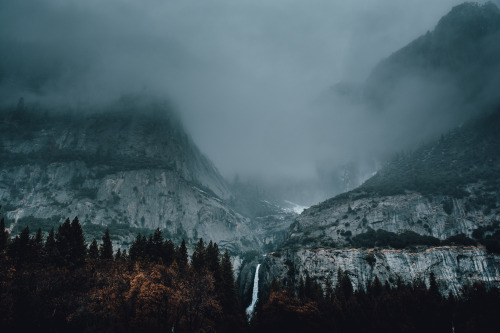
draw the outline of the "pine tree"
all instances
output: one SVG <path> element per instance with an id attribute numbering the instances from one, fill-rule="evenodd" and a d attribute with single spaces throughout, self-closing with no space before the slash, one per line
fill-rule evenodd
<path id="1" fill-rule="evenodd" d="M 154 233 L 151 243 L 151 254 L 152 260 L 157 262 L 162 261 L 164 261 L 163 248 L 163 243 L 164 241 L 163 236 L 161 230 L 157 228 Z"/>
<path id="2" fill-rule="evenodd" d="M 434 297 L 440 297 L 441 295 L 439 291 L 439 288 L 436 280 L 435 275 L 432 271 L 430 274 L 429 281 L 429 293 Z"/>
<path id="3" fill-rule="evenodd" d="M 88 256 L 90 259 L 95 260 L 99 259 L 99 251 L 97 242 L 95 238 L 94 238 L 91 243 L 89 247 Z"/>
<path id="4" fill-rule="evenodd" d="M 169 266 L 172 264 L 175 259 L 175 247 L 174 243 L 170 240 L 168 240 L 163 244 L 163 248 L 162 252 L 163 256 L 163 261 L 164 265 Z"/>
<path id="5" fill-rule="evenodd" d="M 325 292 L 325 298 L 326 302 L 330 302 L 333 300 L 334 296 L 334 291 L 332 285 L 332 281 L 331 283 L 330 277 L 327 277 L 325 284 L 326 285 Z M 362 288 L 359 289 L 362 290 Z"/>
<path id="6" fill-rule="evenodd" d="M 86 245 L 82 229 L 77 217 L 70 223 L 68 219 L 60 226 L 56 235 L 55 234 L 56 246 L 60 255 L 60 259 L 62 264 L 70 268 L 80 267 L 84 264 L 86 253 Z"/>
<path id="7" fill-rule="evenodd" d="M 377 297 L 381 295 L 383 290 L 383 287 L 377 275 L 376 275 L 370 287 L 370 292 Z"/>
<path id="8" fill-rule="evenodd" d="M 71 243 L 72 247 L 71 256 L 72 263 L 77 267 L 82 265 L 85 263 L 85 259 L 87 250 L 87 246 L 85 240 L 84 234 L 78 219 L 78 217 L 75 217 L 71 224 Z"/>
<path id="9" fill-rule="evenodd" d="M 343 272 L 339 269 L 338 271 L 337 278 L 336 293 L 337 297 L 342 298 L 340 299 L 348 300 L 349 298 L 353 293 L 353 289 L 351 281 L 347 272 Z"/>
<path id="10" fill-rule="evenodd" d="M 322 286 L 317 281 L 313 281 L 312 284 L 312 288 L 311 299 L 321 304 L 324 300 L 324 295 Z"/>
<path id="11" fill-rule="evenodd" d="M 179 268 L 179 272 L 182 274 L 185 272 L 188 266 L 188 257 L 187 248 L 184 239 L 183 239 L 181 244 L 178 248 L 176 252 L 176 258 L 177 264 Z"/>
<path id="12" fill-rule="evenodd" d="M 46 258 L 47 263 L 53 264 L 57 263 L 59 256 L 55 238 L 55 233 L 53 228 L 52 228 L 47 237 L 44 247 L 44 251 L 43 251 Z"/>
<path id="13" fill-rule="evenodd" d="M 145 250 L 145 254 L 144 258 L 150 261 L 154 260 L 153 240 L 153 235 L 151 234 L 149 234 L 149 236 L 146 242 Z"/>
<path id="14" fill-rule="evenodd" d="M 30 231 L 28 226 L 26 226 L 19 235 L 15 237 L 13 241 L 9 247 L 9 255 L 13 258 L 16 263 L 21 264 L 26 264 L 32 260 L 31 256 L 32 256 L 30 237 Z"/>
<path id="15" fill-rule="evenodd" d="M 134 242 L 133 241 L 129 249 L 129 253 L 130 259 L 135 261 L 136 260 L 139 258 L 140 251 L 139 247 L 141 239 L 141 233 L 138 233 Z"/>
<path id="16" fill-rule="evenodd" d="M 192 266 L 195 272 L 200 274 L 201 273 L 206 269 L 206 251 L 204 243 L 202 238 L 200 238 L 199 242 L 198 242 L 194 252 L 193 251 L 192 260 Z"/>
<path id="17" fill-rule="evenodd" d="M 9 233 L 5 228 L 5 222 L 3 217 L 0 221 L 0 254 L 7 249 L 9 241 Z"/>
<path id="18" fill-rule="evenodd" d="M 234 278 L 232 265 L 230 257 L 226 249 L 222 258 L 221 263 L 222 287 L 222 298 L 221 302 L 223 309 L 225 313 L 233 313 L 237 311 L 240 307 L 238 293 Z"/>
<path id="19" fill-rule="evenodd" d="M 125 261 L 129 259 L 129 254 L 128 256 L 127 251 L 128 250 L 124 249 L 121 254 L 122 261 L 123 260 Z"/>
<path id="20" fill-rule="evenodd" d="M 215 281 L 215 288 L 218 295 L 222 295 L 222 278 L 221 271 L 220 256 L 220 252 L 217 243 L 213 243 L 210 241 L 206 249 L 206 266 L 208 270 L 212 273 Z"/>
<path id="21" fill-rule="evenodd" d="M 141 260 L 145 260 L 147 255 L 147 247 L 148 243 L 146 237 L 141 235 L 141 233 L 138 233 L 137 237 L 136 235 L 136 240 L 132 243 L 130 248 L 129 251 L 129 255 L 130 259 L 134 261 Z"/>
<path id="22" fill-rule="evenodd" d="M 206 263 L 208 269 L 215 275 L 220 274 L 220 252 L 217 243 L 212 243 L 214 242 L 210 241 L 209 244 L 206 249 Z"/>
<path id="23" fill-rule="evenodd" d="M 32 239 L 31 244 L 31 249 L 33 257 L 34 262 L 40 262 L 43 254 L 43 238 L 41 228 L 38 228 L 37 232 L 34 238 Z"/>
<path id="24" fill-rule="evenodd" d="M 313 296 L 313 284 L 309 274 L 306 274 L 306 277 L 304 285 L 304 294 L 306 299 L 313 299 L 312 294 Z"/>
<path id="25" fill-rule="evenodd" d="M 43 245 L 43 241 L 42 232 L 41 228 L 38 228 L 37 232 L 34 238 L 34 245 L 35 243 L 38 247 L 39 246 Z"/>
<path id="26" fill-rule="evenodd" d="M 122 260 L 122 256 L 121 249 L 119 248 L 116 253 L 115 256 L 115 261 L 120 261 Z"/>
<path id="27" fill-rule="evenodd" d="M 56 245 L 58 252 L 60 256 L 61 264 L 64 263 L 70 262 L 71 236 L 71 223 L 68 217 L 63 224 L 59 226 L 58 230 L 55 236 Z"/>
<path id="28" fill-rule="evenodd" d="M 112 260 L 113 258 L 113 249 L 109 233 L 109 229 L 107 228 L 106 227 L 105 233 L 102 239 L 102 242 L 100 250 L 100 259 L 105 260 Z"/>
<path id="29" fill-rule="evenodd" d="M 298 298 L 301 300 L 305 300 L 306 295 L 305 290 L 304 280 L 301 274 L 299 281 L 298 290 Z"/>

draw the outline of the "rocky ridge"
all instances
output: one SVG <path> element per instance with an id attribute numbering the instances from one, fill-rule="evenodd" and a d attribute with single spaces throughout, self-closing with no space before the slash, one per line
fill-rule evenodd
<path id="1" fill-rule="evenodd" d="M 436 275 L 441 291 L 458 293 L 462 285 L 481 280 L 488 285 L 499 285 L 499 256 L 486 251 L 483 246 L 463 246 L 467 243 L 478 243 L 472 237 L 481 242 L 486 239 L 474 236 L 474 231 L 487 230 L 497 236 L 500 217 L 500 153 L 500 112 L 497 92 L 492 91 L 498 76 L 498 39 L 500 28 L 500 10 L 491 3 L 483 5 L 467 3 L 455 7 L 438 24 L 435 30 L 419 38 L 380 63 L 366 82 L 363 96 L 375 110 L 398 116 L 400 112 L 407 112 L 409 117 L 420 114 L 423 123 L 411 124 L 420 131 L 435 124 L 428 124 L 438 112 L 442 119 L 452 119 L 457 128 L 410 151 L 398 154 L 362 185 L 355 189 L 325 201 L 304 211 L 290 227 L 287 240 L 282 247 L 268 255 L 261 270 L 261 282 L 263 289 L 274 277 L 296 288 L 300 277 L 309 276 L 324 284 L 330 278 L 335 285 L 337 270 L 346 270 L 355 286 L 364 286 L 376 276 L 393 284 L 399 278 L 405 283 L 419 279 L 426 280 L 432 271 Z M 355 248 L 357 236 L 377 234 L 376 229 L 392 237 L 414 237 L 410 246 L 401 241 L 398 250 L 390 244 L 375 242 L 375 248 Z M 454 245 L 447 247 L 424 244 L 429 238 L 433 243 Z M 408 97 L 408 90 L 419 97 L 417 102 Z M 415 92 L 415 87 L 425 87 L 422 91 Z M 442 129 L 433 135 L 443 134 Z"/>
<path id="2" fill-rule="evenodd" d="M 463 285 L 469 285 L 476 281 L 484 282 L 488 286 L 498 285 L 500 281 L 500 254 L 488 254 L 483 248 L 473 247 L 436 247 L 431 248 L 412 250 L 378 249 L 337 249 L 325 248 L 278 252 L 269 254 L 266 258 L 261 276 L 262 286 L 269 285 L 272 279 L 277 278 L 283 281 L 292 278 L 291 284 L 297 284 L 301 276 L 304 280 L 307 275 L 321 283 L 324 288 L 327 278 L 335 285 L 338 270 L 347 272 L 355 288 L 364 287 L 377 276 L 382 283 L 386 281 L 394 287 L 399 279 L 404 282 L 409 282 L 420 280 L 428 284 L 429 278 L 431 272 L 435 273 L 440 291 L 444 294 L 451 292 L 455 294 L 459 293 Z"/>
<path id="3" fill-rule="evenodd" d="M 0 136 L 1 146 L 0 200 L 12 231 L 29 224 L 32 229 L 40 226 L 46 231 L 68 217 L 79 216 L 89 237 L 100 238 L 105 227 L 109 227 L 116 245 L 127 247 L 138 231 L 145 233 L 156 228 L 163 230 L 165 237 L 194 243 L 201 237 L 212 240 L 236 253 L 257 247 L 260 241 L 254 237 L 248 219 L 233 211 L 225 201 L 231 194 L 226 183 L 211 162 L 201 154 L 170 110 L 163 105 L 145 100 L 132 98 L 121 101 L 104 112 L 44 114 L 20 104 L 16 110 L 3 110 Z"/>
<path id="4" fill-rule="evenodd" d="M 396 233 L 412 231 L 421 235 L 432 236 L 442 240 L 454 235 L 462 233 L 470 237 L 475 229 L 480 226 L 488 226 L 500 219 L 500 211 L 497 207 L 486 213 L 482 206 L 472 209 L 468 206 L 472 197 L 456 198 L 448 196 L 424 196 L 416 192 L 412 193 L 390 196 L 383 196 L 367 195 L 361 198 L 347 195 L 336 198 L 336 200 L 311 207 L 298 217 L 290 229 L 288 243 L 311 247 L 330 245 L 337 246 L 344 246 L 349 244 L 349 239 L 370 229 L 376 230 L 380 229 Z M 473 184 L 470 188 L 480 189 L 484 187 L 480 184 Z M 446 203 L 451 203 L 451 211 L 445 211 L 445 207 Z"/>

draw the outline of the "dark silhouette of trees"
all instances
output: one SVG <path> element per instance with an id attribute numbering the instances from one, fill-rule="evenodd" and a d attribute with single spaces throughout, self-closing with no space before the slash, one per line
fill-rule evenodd
<path id="1" fill-rule="evenodd" d="M 139 233 L 136 237 L 136 239 L 131 245 L 129 252 L 130 259 L 136 261 L 134 260 L 146 259 L 147 242 L 146 237 L 141 235 L 141 233 Z"/>
<path id="2" fill-rule="evenodd" d="M 220 272 L 220 251 L 217 244 L 210 241 L 206 249 L 206 264 L 208 269 L 215 274 L 216 272 Z"/>
<path id="3" fill-rule="evenodd" d="M 9 254 L 17 264 L 29 264 L 32 260 L 32 245 L 30 241 L 30 231 L 28 226 L 26 226 L 19 235 L 15 237 L 9 247 Z"/>
<path id="4" fill-rule="evenodd" d="M 161 231 L 158 227 L 154 233 L 152 237 L 150 237 L 151 240 L 149 244 L 149 254 L 152 261 L 157 262 L 163 262 L 165 258 L 163 251 L 164 239 Z"/>
<path id="5" fill-rule="evenodd" d="M 8 246 L 9 242 L 9 233 L 6 229 L 5 226 L 5 222 L 3 217 L 0 221 L 0 254 L 1 256 L 2 252 L 6 250 Z M 0 207 L 1 209 L 1 205 Z"/>
<path id="6" fill-rule="evenodd" d="M 87 247 L 81 226 L 77 217 L 75 217 L 71 223 L 68 218 L 58 229 L 58 231 L 55 236 L 56 245 L 59 255 L 59 257 L 62 263 L 69 268 L 81 267 L 84 264 L 87 250 Z"/>
<path id="7" fill-rule="evenodd" d="M 83 263 L 79 263 L 83 245 L 78 218 L 71 223 L 68 218 L 58 229 L 56 234 L 52 228 L 44 243 L 41 230 L 31 237 L 28 227 L 24 228 L 8 248 L 5 256 L 0 258 L 0 324 L 3 332 L 40 330 L 47 331 L 66 331 L 85 332 L 94 331 L 125 332 L 136 331 L 161 332 L 174 330 L 179 332 L 204 331 L 232 332 L 247 328 L 243 313 L 235 301 L 231 303 L 231 308 L 223 308 L 222 303 L 222 286 L 235 286 L 230 258 L 227 252 L 223 259 L 226 281 L 220 281 L 223 277 L 217 244 L 210 242 L 208 248 L 200 241 L 197 251 L 205 253 L 201 271 L 195 274 L 195 268 L 188 262 L 187 249 L 184 241 L 177 249 L 171 240 L 164 241 L 159 230 L 149 237 L 138 235 L 130 250 L 137 259 L 131 259 L 125 250 L 118 249 L 115 257 L 103 256 L 105 245 L 111 238 L 109 231 L 105 232 L 100 250 L 95 238 L 91 243 Z M 182 272 L 178 262 L 183 266 Z"/>
<path id="8" fill-rule="evenodd" d="M 386 280 L 383 284 L 377 277 L 364 288 L 360 287 L 354 290 L 352 284 L 349 286 L 348 272 L 339 271 L 335 288 L 326 280 L 324 290 L 320 293 L 324 296 L 317 299 L 308 295 L 307 289 L 314 290 L 315 283 L 322 289 L 320 284 L 307 276 L 300 284 L 296 294 L 282 288 L 280 282 L 274 279 L 271 285 L 269 298 L 263 301 L 262 311 L 258 312 L 252 321 L 252 330 L 256 332 L 273 332 L 277 331 L 298 332 L 310 331 L 321 332 L 443 332 L 449 331 L 464 332 L 495 332 L 498 326 L 495 312 L 500 311 L 500 291 L 495 287 L 489 289 L 478 282 L 465 287 L 459 295 L 442 296 L 439 292 L 439 287 L 434 274 L 429 274 L 429 288 L 420 279 L 410 283 L 405 283 L 398 279 L 391 288 Z"/>
<path id="9" fill-rule="evenodd" d="M 186 244 L 184 240 L 185 239 L 183 239 L 180 246 L 177 248 L 175 258 L 176 256 L 176 260 L 179 270 L 180 273 L 183 274 L 185 273 L 188 266 L 188 256 Z"/>
<path id="10" fill-rule="evenodd" d="M 44 254 L 46 263 L 51 264 L 56 264 L 59 260 L 59 254 L 55 238 L 55 233 L 53 228 L 52 228 L 48 235 L 44 246 L 43 249 Z"/>
<path id="11" fill-rule="evenodd" d="M 175 247 L 174 243 L 170 240 L 168 240 L 163 243 L 162 249 L 163 263 L 168 266 L 169 266 L 174 262 L 175 258 Z"/>
<path id="12" fill-rule="evenodd" d="M 231 258 L 226 250 L 221 258 L 217 243 L 198 241 L 191 265 L 188 260 L 185 241 L 177 249 L 171 240 L 163 241 L 158 230 L 148 238 L 140 234 L 131 246 L 138 255 L 133 259 L 120 249 L 113 258 L 101 261 L 97 241 L 93 241 L 82 264 L 76 265 L 72 256 L 81 255 L 83 249 L 79 223 L 76 217 L 72 224 L 67 219 L 58 229 L 57 235 L 52 229 L 44 242 L 40 229 L 32 237 L 27 226 L 13 240 L 0 258 L 0 325 L 2 332 L 39 330 L 87 332 L 92 331 L 126 332 L 135 331 L 161 332 L 174 330 L 183 332 L 200 331 L 234 332 L 238 331 L 272 332 L 280 331 L 299 332 L 443 332 L 455 330 L 459 332 L 497 332 L 497 314 L 500 310 L 500 291 L 477 283 L 464 287 L 460 294 L 445 297 L 440 294 L 438 281 L 433 273 L 428 276 L 428 286 L 420 279 L 408 284 L 398 279 L 391 284 L 376 277 L 365 287 L 352 285 L 349 272 L 338 271 L 334 285 L 329 278 L 324 280 L 316 279 L 305 273 L 298 283 L 283 289 L 282 282 L 275 279 L 271 282 L 269 297 L 261 300 L 251 324 L 247 324 L 236 287 Z M 77 252 L 70 248 L 75 245 L 81 249 Z M 155 249 L 161 249 L 162 255 L 155 254 Z M 171 259 L 165 260 L 169 251 Z"/>
<path id="13" fill-rule="evenodd" d="M 99 250 L 97 242 L 95 238 L 94 238 L 89 246 L 88 257 L 93 260 L 98 260 L 99 258 Z"/>
<path id="14" fill-rule="evenodd" d="M 204 243 L 202 238 L 201 237 L 192 255 L 192 266 L 195 272 L 199 274 L 203 272 L 206 268 L 206 251 Z"/>
<path id="15" fill-rule="evenodd" d="M 224 308 L 231 309 L 239 309 L 240 307 L 238 293 L 235 282 L 234 277 L 233 269 L 231 261 L 229 254 L 226 249 L 222 258 L 221 263 L 222 300 L 222 304 Z"/>
<path id="16" fill-rule="evenodd" d="M 101 261 L 102 260 L 112 260 L 113 258 L 113 249 L 110 236 L 109 234 L 109 230 L 110 229 L 106 228 L 105 233 L 102 239 L 102 243 L 99 252 Z"/>
<path id="17" fill-rule="evenodd" d="M 117 261 L 121 261 L 123 259 L 121 249 L 118 249 L 115 255 L 114 259 Z"/>

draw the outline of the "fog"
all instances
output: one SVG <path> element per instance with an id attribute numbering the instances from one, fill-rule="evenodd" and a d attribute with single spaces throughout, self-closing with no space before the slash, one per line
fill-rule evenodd
<path id="1" fill-rule="evenodd" d="M 461 0 L 351 0 L 347 1 L 223 0 L 183 1 L 175 0 L 89 0 L 85 1 L 57 0 L 31 1 L 3 0 L 0 5 L 0 102 L 3 106 L 14 104 L 22 96 L 28 101 L 51 105 L 95 105 L 111 101 L 126 93 L 145 93 L 168 99 L 180 115 L 193 140 L 229 180 L 236 175 L 272 179 L 317 180 L 323 172 L 359 159 L 374 165 L 381 154 L 395 151 L 435 133 L 432 126 L 421 131 L 422 118 L 415 119 L 404 112 L 390 122 L 347 98 L 330 96 L 331 89 L 339 82 L 347 82 L 355 87 L 362 84 L 379 61 L 428 31 Z M 410 123 L 422 137 L 404 138 L 397 130 L 398 126 L 406 132 Z M 436 120 L 443 128 L 449 117 Z M 422 84 L 408 89 L 420 89 Z"/>

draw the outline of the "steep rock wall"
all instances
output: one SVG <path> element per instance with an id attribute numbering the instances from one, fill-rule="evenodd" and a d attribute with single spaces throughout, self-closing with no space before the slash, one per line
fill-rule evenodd
<path id="1" fill-rule="evenodd" d="M 56 226 L 68 217 L 78 216 L 90 238 L 101 239 L 104 226 L 111 226 L 116 245 L 128 246 L 139 230 L 147 233 L 156 228 L 164 230 L 164 237 L 173 239 L 178 243 L 183 239 L 192 244 L 200 238 L 214 241 L 233 252 L 246 251 L 259 246 L 260 241 L 254 237 L 249 220 L 233 211 L 226 202 L 231 193 L 226 183 L 210 160 L 203 156 L 172 112 L 153 102 L 141 101 L 122 101 L 105 112 L 87 113 L 63 112 L 43 115 L 37 110 L 28 111 L 22 108 L 12 111 L 1 110 L 0 137 L 0 201 L 11 230 L 29 223 L 32 229 L 42 224 Z"/>
<path id="2" fill-rule="evenodd" d="M 347 271 L 354 287 L 365 286 L 377 276 L 381 282 L 387 281 L 394 286 L 398 278 L 405 282 L 412 282 L 418 279 L 427 283 L 431 272 L 435 274 L 441 292 L 446 294 L 450 291 L 455 294 L 459 293 L 463 285 L 471 284 L 475 281 L 480 281 L 489 286 L 500 286 L 500 255 L 489 254 L 481 247 L 437 247 L 419 250 L 347 249 L 323 249 L 290 251 L 285 251 L 281 253 L 272 253 L 267 256 L 263 266 L 262 281 L 262 287 L 268 286 L 273 278 L 283 280 L 292 277 L 297 286 L 301 275 L 304 279 L 307 274 L 325 286 L 326 278 L 336 285 L 338 270 Z"/>
<path id="3" fill-rule="evenodd" d="M 397 233 L 412 231 L 422 235 L 427 235 L 442 239 L 461 233 L 470 236 L 478 226 L 486 226 L 500 219 L 500 211 L 497 207 L 486 213 L 483 209 L 475 207 L 470 208 L 468 204 L 473 198 L 471 196 L 458 199 L 445 196 L 424 196 L 417 193 L 378 197 L 373 195 L 360 198 L 338 197 L 312 207 L 299 216 L 291 227 L 288 242 L 311 246 L 339 245 L 348 244 L 348 238 L 365 232 L 370 228 L 375 230 L 380 229 Z M 444 202 L 452 203 L 451 213 L 446 212 L 444 208 Z M 480 184 L 469 186 L 481 188 Z"/>

